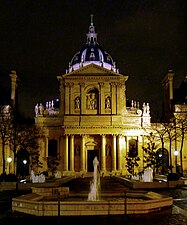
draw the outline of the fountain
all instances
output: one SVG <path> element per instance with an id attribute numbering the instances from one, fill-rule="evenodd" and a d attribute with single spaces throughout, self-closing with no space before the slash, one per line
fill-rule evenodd
<path id="1" fill-rule="evenodd" d="M 70 178 L 66 177 L 60 180 L 62 183 L 58 185 L 48 183 L 40 184 L 43 186 L 34 186 L 37 184 L 33 184 L 32 189 L 32 193 L 13 198 L 12 201 L 12 210 L 15 211 L 33 215 L 38 216 L 69 216 L 108 215 L 140 214 L 150 213 L 153 212 L 160 211 L 162 208 L 171 207 L 173 203 L 173 198 L 161 195 L 157 193 L 150 191 L 129 191 L 128 193 L 127 188 L 115 191 L 112 191 L 112 187 L 109 188 L 109 192 L 104 192 L 100 193 L 100 183 L 99 162 L 96 156 L 93 161 L 93 165 L 94 169 L 93 174 L 93 178 L 90 184 L 90 190 L 87 197 L 87 193 L 75 193 L 70 191 L 68 186 L 63 186 L 63 184 L 75 178 L 75 177 Z M 104 179 L 113 179 L 112 177 L 108 178 L 101 178 Z M 80 182 L 84 182 L 84 177 L 82 181 Z M 118 177 L 114 177 L 115 179 Z"/>
<path id="2" fill-rule="evenodd" d="M 93 179 L 90 184 L 90 191 L 88 195 L 88 201 L 95 201 L 100 199 L 100 181 L 99 166 L 99 162 L 96 156 L 93 161 L 94 172 L 93 173 Z"/>

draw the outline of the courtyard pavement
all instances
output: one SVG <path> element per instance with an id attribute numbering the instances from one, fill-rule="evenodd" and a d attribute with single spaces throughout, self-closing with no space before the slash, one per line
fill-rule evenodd
<path id="1" fill-rule="evenodd" d="M 101 225 L 125 225 L 123 224 L 134 225 L 187 225 L 187 190 L 185 187 L 183 188 L 172 189 L 156 190 L 153 191 L 174 197 L 174 206 L 170 209 L 163 210 L 159 212 L 143 215 L 134 215 L 112 216 L 102 216 L 66 217 L 61 216 L 60 218 L 56 217 L 37 217 L 30 215 L 26 215 L 22 213 L 12 212 L 11 209 L 11 201 L 12 197 L 13 197 L 28 193 L 28 191 L 8 191 L 0 192 L 0 225 L 34 225 L 35 223 L 40 224 L 49 225 L 47 224 L 54 225 L 62 224 L 65 225 Z M 69 186 L 71 192 L 83 192 L 89 193 L 89 188 L 90 178 L 78 178 L 67 183 L 63 186 Z M 109 178 L 102 179 L 101 180 L 101 191 L 110 192 L 116 191 L 127 190 L 128 188 Z"/>

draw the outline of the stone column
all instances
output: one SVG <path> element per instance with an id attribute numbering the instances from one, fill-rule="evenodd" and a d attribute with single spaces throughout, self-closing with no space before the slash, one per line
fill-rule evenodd
<path id="1" fill-rule="evenodd" d="M 74 171 L 74 135 L 71 135 L 70 138 L 70 171 Z"/>
<path id="2" fill-rule="evenodd" d="M 65 135 L 65 146 L 64 159 L 64 170 L 67 171 L 68 171 L 68 135 Z"/>
<path id="3" fill-rule="evenodd" d="M 112 170 L 115 171 L 116 171 L 116 135 L 113 135 L 113 140 L 112 155 Z"/>
<path id="4" fill-rule="evenodd" d="M 102 135 L 102 142 L 101 157 L 101 171 L 104 172 L 106 171 L 106 135 Z"/>
<path id="5" fill-rule="evenodd" d="M 85 171 L 85 135 L 82 135 L 82 145 L 80 154 L 81 158 L 81 171 Z"/>

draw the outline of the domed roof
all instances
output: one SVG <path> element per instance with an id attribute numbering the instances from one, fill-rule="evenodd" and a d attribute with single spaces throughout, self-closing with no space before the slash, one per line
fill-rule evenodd
<path id="1" fill-rule="evenodd" d="M 89 31 L 87 34 L 87 40 L 86 44 L 82 47 L 81 51 L 77 52 L 73 57 L 69 64 L 69 68 L 67 71 L 67 72 L 71 72 L 76 70 L 80 68 L 90 64 L 93 63 L 102 67 L 119 73 L 118 69 L 116 69 L 116 67 L 115 63 L 112 58 L 107 52 L 103 50 L 99 43 L 97 41 L 97 33 L 95 33 L 95 28 L 93 24 L 93 15 L 91 15 L 91 22 L 89 27 Z"/>

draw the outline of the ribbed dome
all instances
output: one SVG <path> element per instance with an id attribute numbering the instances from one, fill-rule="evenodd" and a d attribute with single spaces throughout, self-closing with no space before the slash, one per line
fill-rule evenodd
<path id="1" fill-rule="evenodd" d="M 69 68 L 67 71 L 67 72 L 71 72 L 85 66 L 90 64 L 93 63 L 107 69 L 111 70 L 115 72 L 119 72 L 118 69 L 116 69 L 115 63 L 110 55 L 105 51 L 102 48 L 97 41 L 97 33 L 95 33 L 95 28 L 93 24 L 93 18 L 91 15 L 91 23 L 89 27 L 89 31 L 87 34 L 87 41 L 86 43 L 81 50 L 75 54 L 69 64 Z"/>

